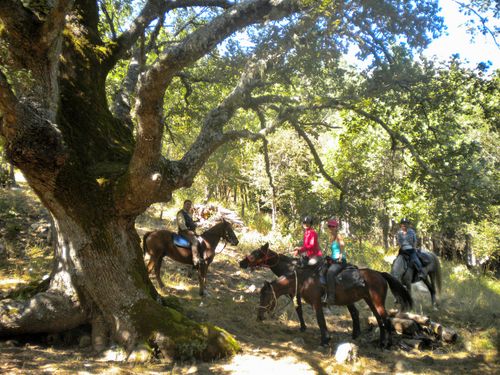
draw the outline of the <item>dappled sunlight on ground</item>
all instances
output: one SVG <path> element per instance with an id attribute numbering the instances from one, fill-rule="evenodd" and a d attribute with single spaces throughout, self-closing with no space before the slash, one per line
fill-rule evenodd
<path id="1" fill-rule="evenodd" d="M 303 374 L 305 375 L 318 373 L 306 363 L 298 361 L 296 358 L 288 356 L 283 358 L 275 359 L 271 357 L 246 354 L 235 356 L 229 364 L 221 366 L 222 369 L 229 372 L 241 375 L 254 374 L 285 374 L 290 375 Z"/>

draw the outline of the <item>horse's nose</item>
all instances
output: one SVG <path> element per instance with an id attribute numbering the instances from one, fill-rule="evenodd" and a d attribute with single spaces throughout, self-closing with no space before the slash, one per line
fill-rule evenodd
<path id="1" fill-rule="evenodd" d="M 239 262 L 239 267 L 245 269 L 248 267 L 248 262 L 246 259 Z"/>

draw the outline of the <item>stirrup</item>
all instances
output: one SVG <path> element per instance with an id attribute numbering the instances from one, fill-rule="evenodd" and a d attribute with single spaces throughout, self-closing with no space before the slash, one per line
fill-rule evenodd
<path id="1" fill-rule="evenodd" d="M 325 292 L 321 297 L 321 302 L 326 304 L 328 300 L 328 294 Z"/>

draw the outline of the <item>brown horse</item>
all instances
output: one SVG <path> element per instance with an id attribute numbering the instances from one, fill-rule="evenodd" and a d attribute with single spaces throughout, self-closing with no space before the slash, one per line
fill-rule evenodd
<path id="1" fill-rule="evenodd" d="M 337 278 L 337 284 L 335 297 L 336 305 L 346 305 L 353 319 L 353 328 L 352 337 L 357 338 L 360 333 L 359 314 L 354 303 L 362 299 L 367 303 L 377 320 L 380 330 L 380 345 L 385 348 L 391 345 L 391 328 L 385 308 L 385 301 L 388 287 L 404 309 L 411 308 L 412 304 L 411 297 L 403 285 L 394 278 L 390 274 L 369 269 L 358 269 L 365 285 L 361 286 L 345 287 L 339 279 L 343 272 L 351 272 L 347 270 L 340 273 Z M 301 331 L 305 326 L 302 314 L 301 297 L 314 308 L 321 334 L 321 345 L 326 345 L 329 341 L 327 329 L 322 307 L 321 295 L 323 291 L 316 271 L 309 267 L 305 268 L 297 268 L 291 273 L 287 273 L 271 283 L 266 282 L 260 292 L 260 302 L 257 319 L 263 321 L 265 313 L 273 310 L 276 306 L 277 297 L 285 294 L 291 297 L 297 296 L 297 312 L 301 325 Z M 273 264 L 276 268 L 277 264 L 271 262 L 281 259 L 287 262 L 282 256 L 270 250 L 266 244 L 258 250 L 252 252 L 252 256 L 261 260 L 267 258 L 267 265 Z M 248 266 L 253 266 L 248 257 L 242 262 Z M 264 247 L 265 257 L 261 257 Z M 262 267 L 265 263 L 259 263 Z"/>
<path id="2" fill-rule="evenodd" d="M 147 253 L 151 256 L 147 266 L 148 274 L 154 270 L 159 285 L 162 289 L 165 288 L 160 276 L 161 263 L 164 256 L 167 256 L 176 261 L 185 264 L 193 265 L 192 254 L 190 244 L 185 247 L 174 245 L 173 237 L 176 233 L 166 230 L 156 230 L 158 231 L 147 232 L 143 237 L 143 245 L 144 255 Z M 201 236 L 200 246 L 202 246 L 204 262 L 200 262 L 198 268 L 199 288 L 200 286 L 199 294 L 204 296 L 205 290 L 207 271 L 215 256 L 215 250 L 221 238 L 235 246 L 239 242 L 229 222 L 223 219 L 222 221 L 204 232 Z"/>

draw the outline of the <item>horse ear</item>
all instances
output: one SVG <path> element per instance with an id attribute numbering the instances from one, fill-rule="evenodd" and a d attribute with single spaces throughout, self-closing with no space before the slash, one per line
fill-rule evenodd
<path id="1" fill-rule="evenodd" d="M 267 241 L 262 247 L 263 250 L 267 250 L 269 248 L 269 244 Z"/>

